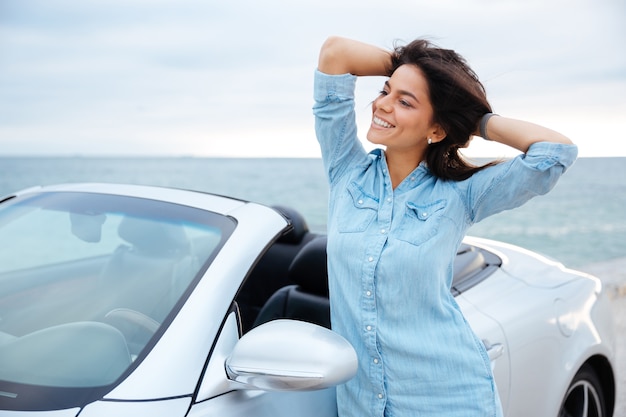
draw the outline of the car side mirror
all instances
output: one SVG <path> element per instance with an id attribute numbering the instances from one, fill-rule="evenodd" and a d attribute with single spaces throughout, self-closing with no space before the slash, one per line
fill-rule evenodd
<path id="1" fill-rule="evenodd" d="M 266 323 L 251 330 L 237 342 L 231 354 L 226 361 L 226 371 L 229 379 L 255 389 L 282 391 L 305 391 L 322 389 L 341 384 L 351 379 L 356 373 L 358 362 L 356 352 L 347 340 L 332 331 L 320 326 L 301 321 L 280 319 Z"/>

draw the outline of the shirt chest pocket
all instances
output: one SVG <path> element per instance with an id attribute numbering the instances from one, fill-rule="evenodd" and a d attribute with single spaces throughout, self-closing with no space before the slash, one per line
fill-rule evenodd
<path id="1" fill-rule="evenodd" d="M 379 204 L 378 199 L 366 193 L 355 183 L 350 183 L 341 198 L 337 221 L 338 231 L 344 233 L 351 233 L 364 232 L 376 217 Z"/>
<path id="2" fill-rule="evenodd" d="M 411 202 L 407 202 L 405 206 L 404 214 L 395 235 L 397 239 L 416 245 L 420 245 L 432 238 L 438 233 L 440 224 L 445 210 L 446 204 L 446 200 L 438 200 L 432 203 L 422 205 Z"/>

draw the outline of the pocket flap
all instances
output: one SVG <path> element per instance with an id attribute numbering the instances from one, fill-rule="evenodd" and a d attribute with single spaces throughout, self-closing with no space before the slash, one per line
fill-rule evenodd
<path id="1" fill-rule="evenodd" d="M 429 204 L 419 205 L 409 201 L 406 204 L 408 213 L 413 213 L 414 216 L 420 220 L 425 221 L 433 215 L 444 208 L 446 203 L 445 200 L 440 200 Z"/>
<path id="2" fill-rule="evenodd" d="M 347 188 L 350 195 L 351 195 L 354 206 L 358 208 L 365 208 L 377 210 L 379 205 L 379 200 L 376 198 L 368 194 L 357 184 L 353 182 L 349 184 Z"/>

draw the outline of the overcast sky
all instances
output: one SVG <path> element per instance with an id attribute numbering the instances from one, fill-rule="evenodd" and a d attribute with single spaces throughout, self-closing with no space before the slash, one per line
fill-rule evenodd
<path id="1" fill-rule="evenodd" d="M 455 49 L 466 57 L 484 82 L 496 113 L 531 120 L 562 131 L 580 145 L 581 156 L 626 156 L 626 2 L 622 0 L 384 0 L 261 0 L 0 0 L 0 155 L 115 155 L 319 157 L 313 129 L 312 104 L 312 77 L 321 43 L 331 34 L 347 36 L 385 47 L 424 36 L 444 47 Z M 358 81 L 357 107 L 360 131 L 364 137 L 370 117 L 369 103 L 383 84 L 378 78 Z M 504 156 L 508 151 L 476 139 L 469 150 L 470 154 Z"/>

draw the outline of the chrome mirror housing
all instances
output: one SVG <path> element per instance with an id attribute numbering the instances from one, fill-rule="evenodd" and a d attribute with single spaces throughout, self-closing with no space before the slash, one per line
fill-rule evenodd
<path id="1" fill-rule="evenodd" d="M 226 371 L 229 379 L 247 386 L 247 388 L 278 391 L 305 391 L 322 389 L 341 384 L 351 379 L 356 373 L 358 362 L 355 350 L 343 337 L 323 327 L 305 322 L 293 320 L 276 320 L 264 324 L 250 331 L 239 340 L 225 363 Z"/>

